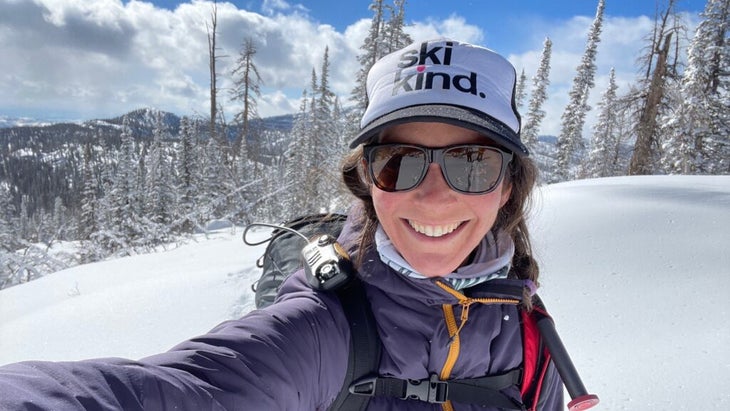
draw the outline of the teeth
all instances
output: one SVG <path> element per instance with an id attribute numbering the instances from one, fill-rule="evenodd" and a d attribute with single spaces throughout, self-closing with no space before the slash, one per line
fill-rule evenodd
<path id="1" fill-rule="evenodd" d="M 418 232 L 427 236 L 432 237 L 440 237 L 450 233 L 457 229 L 461 223 L 454 223 L 447 225 L 441 225 L 435 226 L 427 225 L 423 225 L 413 221 L 409 220 L 408 222 L 413 229 Z"/>

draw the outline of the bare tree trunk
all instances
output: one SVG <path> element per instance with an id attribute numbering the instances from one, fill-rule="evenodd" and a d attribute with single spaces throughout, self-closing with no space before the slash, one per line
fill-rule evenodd
<path id="1" fill-rule="evenodd" d="M 211 14 L 211 24 L 208 28 L 209 61 L 210 85 L 210 138 L 216 138 L 217 100 L 216 102 L 217 92 L 216 57 L 216 41 L 217 19 L 217 5 L 214 1 L 213 6 L 213 10 Z"/>
<path id="2" fill-rule="evenodd" d="M 672 34 L 671 32 L 666 35 L 657 57 L 657 63 L 653 73 L 645 105 L 640 117 L 639 122 L 636 141 L 629 168 L 629 175 L 644 175 L 652 173 L 652 147 L 655 143 L 655 134 L 658 112 L 664 93 L 665 77 L 667 70 L 667 60 L 671 43 Z"/>

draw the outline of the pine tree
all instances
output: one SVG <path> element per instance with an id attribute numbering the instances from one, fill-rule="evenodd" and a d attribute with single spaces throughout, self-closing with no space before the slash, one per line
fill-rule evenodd
<path id="1" fill-rule="evenodd" d="M 31 242 L 35 242 L 38 240 L 33 235 L 31 224 L 31 221 L 28 209 L 28 204 L 30 200 L 28 195 L 21 196 L 20 209 L 18 221 L 18 236 L 23 239 L 27 239 Z"/>
<path id="2" fill-rule="evenodd" d="M 10 191 L 6 185 L 2 184 L 0 187 L 0 250 L 4 250 L 12 253 L 19 247 L 19 243 L 17 240 L 17 233 L 14 227 L 16 226 L 14 214 L 15 214 L 15 208 L 12 204 Z"/>
<path id="3" fill-rule="evenodd" d="M 329 203 L 337 189 L 339 178 L 338 166 L 342 151 L 341 146 L 341 137 L 337 122 L 338 118 L 334 116 L 336 97 L 329 84 L 330 74 L 329 49 L 327 46 L 324 54 L 318 89 L 318 100 L 314 114 L 315 132 L 315 142 L 316 146 L 313 167 L 316 172 L 318 183 L 316 189 L 316 211 L 329 210 L 331 205 Z"/>
<path id="4" fill-rule="evenodd" d="M 10 189 L 4 184 L 0 184 L 0 290 L 23 282 L 24 269 L 27 265 L 24 260 L 24 256 L 16 251 L 20 249 L 28 246 L 28 243 L 22 240 L 17 229 L 18 220 L 15 216 L 15 207 L 12 203 Z"/>
<path id="5" fill-rule="evenodd" d="M 81 195 L 81 214 L 77 231 L 80 240 L 90 240 L 91 234 L 98 230 L 96 221 L 97 215 L 97 185 L 94 176 L 92 161 L 92 151 L 91 144 L 87 143 L 84 147 L 83 180 L 83 187 Z"/>
<path id="6" fill-rule="evenodd" d="M 524 69 L 522 69 L 521 73 L 517 80 L 515 88 L 515 104 L 519 111 L 522 108 L 526 94 L 526 75 Z"/>
<path id="7" fill-rule="evenodd" d="M 384 26 L 383 45 L 384 51 L 383 55 L 391 53 L 404 47 L 412 43 L 413 41 L 409 35 L 404 31 L 405 25 L 405 8 L 406 0 L 394 0 L 393 6 L 387 6 L 390 12 L 390 17 Z"/>
<path id="8" fill-rule="evenodd" d="M 595 17 L 589 34 L 585 51 L 573 82 L 569 97 L 569 102 L 561 117 L 561 131 L 558 137 L 558 156 L 553 177 L 556 181 L 567 181 L 575 176 L 575 165 L 579 163 L 584 154 L 585 148 L 582 131 L 587 113 L 590 109 L 587 102 L 590 89 L 594 87 L 594 79 L 596 68 L 595 61 L 602 28 L 603 14 L 605 5 L 603 0 L 599 0 Z"/>
<path id="9" fill-rule="evenodd" d="M 353 124 L 348 129 L 359 130 L 359 121 L 367 106 L 368 102 L 366 83 L 368 73 L 374 64 L 382 57 L 413 42 L 411 38 L 405 31 L 405 0 L 395 0 L 393 7 L 385 7 L 382 0 L 373 0 L 369 7 L 373 14 L 369 31 L 360 48 L 362 53 L 357 56 L 357 60 L 360 66 L 355 76 L 356 87 L 352 90 L 349 100 L 355 105 L 348 117 L 348 121 Z M 385 14 L 386 8 L 390 10 L 390 19 L 386 21 Z"/>
<path id="10" fill-rule="evenodd" d="M 20 246 L 17 241 L 13 220 L 15 209 L 11 202 L 10 193 L 8 188 L 4 183 L 0 187 L 0 290 L 15 284 L 15 272 L 18 257 L 15 252 Z"/>
<path id="11" fill-rule="evenodd" d="M 198 202 L 203 208 L 203 215 L 216 219 L 224 218 L 227 213 L 228 192 L 224 180 L 228 174 L 225 168 L 223 158 L 224 153 L 217 139 L 209 138 L 205 150 L 205 162 L 202 176 L 203 178 L 200 191 L 198 193 Z"/>
<path id="12" fill-rule="evenodd" d="M 231 100 L 242 103 L 242 110 L 235 115 L 234 120 L 240 127 L 240 131 L 236 137 L 234 144 L 234 152 L 238 153 L 242 144 L 249 135 L 250 129 L 250 121 L 258 117 L 257 102 L 256 98 L 261 96 L 261 86 L 263 82 L 253 59 L 257 52 L 256 46 L 251 38 L 246 38 L 232 71 L 233 81 L 233 88 L 231 91 Z"/>
<path id="13" fill-rule="evenodd" d="M 175 197 L 169 172 L 170 166 L 163 140 L 170 138 L 168 130 L 163 122 L 159 110 L 156 114 L 156 123 L 153 132 L 153 140 L 148 153 L 146 165 L 147 172 L 145 182 L 146 187 L 144 191 L 146 195 L 144 209 L 144 217 L 149 220 L 145 242 L 149 245 L 156 245 L 169 240 L 169 232 L 173 217 L 173 211 L 175 204 Z"/>
<path id="14" fill-rule="evenodd" d="M 113 176 L 109 190 L 104 197 L 102 212 L 99 221 L 99 231 L 93 234 L 92 238 L 102 249 L 106 255 L 116 254 L 125 255 L 130 255 L 134 253 L 134 243 L 140 236 L 138 213 L 140 209 L 138 187 L 138 160 L 134 145 L 134 140 L 128 123 L 128 119 L 125 115 L 122 126 L 121 145 L 115 171 L 108 173 Z"/>
<path id="15" fill-rule="evenodd" d="M 616 92 L 618 88 L 615 78 L 615 70 L 612 68 L 609 75 L 609 83 L 608 87 L 604 93 L 601 101 L 598 105 L 600 111 L 597 122 L 594 127 L 590 153 L 582 166 L 581 177 L 592 178 L 605 177 L 612 176 L 617 174 L 617 147 L 619 143 L 619 137 L 618 133 L 619 129 L 618 121 L 617 94 Z"/>
<path id="16" fill-rule="evenodd" d="M 308 110 L 308 114 L 305 118 L 306 123 L 304 129 L 304 133 L 299 141 L 295 141 L 294 144 L 301 144 L 301 148 L 293 148 L 302 150 L 303 158 L 303 162 L 298 165 L 303 168 L 304 176 L 297 200 L 300 205 L 300 209 L 305 213 L 314 213 L 318 212 L 319 194 L 318 190 L 320 176 L 318 172 L 321 163 L 317 160 L 324 157 L 319 146 L 321 140 L 321 119 L 317 117 L 320 112 L 319 103 L 319 83 L 316 71 L 313 67 L 312 72 Z"/>
<path id="17" fill-rule="evenodd" d="M 251 219 L 252 206 L 263 193 L 260 190 L 261 187 L 256 184 L 256 181 L 261 178 L 262 173 L 268 172 L 267 167 L 261 167 L 257 161 L 253 160 L 249 152 L 249 142 L 243 139 L 239 147 L 235 164 L 236 168 L 235 179 L 237 183 L 236 192 L 238 210 L 235 214 L 235 220 L 249 223 Z M 267 134 L 266 130 L 262 130 L 258 135 L 259 147 L 263 141 L 267 141 Z"/>
<path id="18" fill-rule="evenodd" d="M 329 48 L 328 45 L 325 49 L 318 85 L 315 80 L 313 86 L 317 94 L 317 102 L 315 108 L 313 120 L 316 133 L 318 149 L 316 151 L 318 156 L 315 160 L 315 164 L 321 164 L 327 159 L 322 157 L 326 157 L 327 147 L 331 147 L 332 143 L 331 139 L 335 131 L 332 126 L 333 124 L 333 118 L 332 114 L 335 97 L 336 97 L 329 84 L 329 73 L 330 69 L 329 54 Z"/>
<path id="19" fill-rule="evenodd" d="M 332 184 L 332 191 L 329 211 L 336 212 L 345 212 L 351 201 L 351 196 L 349 191 L 345 186 L 342 180 L 340 165 L 340 160 L 349 152 L 349 136 L 348 131 L 349 123 L 344 115 L 339 99 L 335 99 L 334 105 L 333 116 L 334 120 L 335 134 L 334 145 L 330 167 L 330 171 Z"/>
<path id="20" fill-rule="evenodd" d="M 302 201 L 308 198 L 306 187 L 309 171 L 308 167 L 311 143 L 311 129 L 309 119 L 311 115 L 308 105 L 310 100 L 306 88 L 302 94 L 299 111 L 295 116 L 291 132 L 290 143 L 283 155 L 285 172 L 279 181 L 281 187 L 285 188 L 283 201 L 284 205 L 284 213 L 281 217 L 281 221 L 285 221 L 297 216 L 298 210 L 303 209 Z"/>
<path id="21" fill-rule="evenodd" d="M 177 162 L 175 166 L 177 179 L 176 186 L 176 190 L 178 194 L 178 204 L 173 230 L 179 233 L 192 233 L 198 224 L 197 199 L 197 194 L 199 190 L 199 180 L 200 172 L 199 161 L 200 157 L 197 151 L 198 145 L 198 140 L 195 125 L 189 117 L 185 116 L 181 119 L 180 128 L 180 143 L 178 146 Z"/>
<path id="22" fill-rule="evenodd" d="M 524 143 L 529 149 L 536 146 L 538 138 L 539 130 L 540 125 L 546 114 L 542 107 L 547 99 L 547 89 L 549 85 L 550 64 L 552 41 L 547 37 L 544 42 L 543 49 L 538 70 L 533 80 L 533 87 L 528 107 L 528 112 L 522 129 L 521 136 Z"/>
<path id="23" fill-rule="evenodd" d="M 67 229 L 68 231 L 67 222 L 67 209 L 63 203 L 63 201 L 60 196 L 56 196 L 54 201 L 54 205 L 52 226 L 55 233 L 51 236 L 52 240 L 67 240 Z"/>
<path id="24" fill-rule="evenodd" d="M 376 61 L 386 54 L 382 47 L 381 41 L 384 23 L 383 10 L 383 0 L 374 0 L 368 8 L 373 11 L 373 15 L 369 31 L 360 48 L 364 52 L 356 57 L 360 67 L 355 77 L 356 87 L 352 90 L 350 99 L 355 105 L 352 116 L 355 121 L 359 121 L 367 106 L 368 102 L 366 87 L 367 76 L 371 67 L 374 65 Z"/>
<path id="25" fill-rule="evenodd" d="M 666 137 L 663 143 L 661 163 L 664 170 L 670 173 L 693 174 L 730 174 L 730 127 L 728 123 L 730 108 L 730 100 L 728 96 L 728 80 L 730 76 L 727 69 L 730 56 L 730 44 L 727 35 L 730 24 L 729 10 L 730 0 L 709 0 L 702 14 L 703 19 L 698 26 L 688 51 L 688 65 L 683 75 L 680 92 L 674 98 L 674 112 L 662 120 L 662 134 Z"/>

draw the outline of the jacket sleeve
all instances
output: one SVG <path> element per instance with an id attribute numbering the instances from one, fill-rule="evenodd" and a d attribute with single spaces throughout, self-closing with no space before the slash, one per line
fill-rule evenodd
<path id="1" fill-rule="evenodd" d="M 134 361 L 118 359 L 102 359 L 73 362 L 25 362 L 0 367 L 0 409 L 49 410 L 101 409 L 108 410 L 273 410 L 324 409 L 338 393 L 346 370 L 349 342 L 349 330 L 338 303 L 328 295 L 315 293 L 302 287 L 295 281 L 290 295 L 264 310 L 257 310 L 240 319 L 223 323 L 205 335 L 183 342 L 167 352 Z"/>

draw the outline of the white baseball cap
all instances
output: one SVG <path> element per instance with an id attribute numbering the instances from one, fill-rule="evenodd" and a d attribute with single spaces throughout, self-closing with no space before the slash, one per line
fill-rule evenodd
<path id="1" fill-rule="evenodd" d="M 414 43 L 384 57 L 375 63 L 369 72 L 367 82 L 368 106 L 361 120 L 361 130 L 349 147 L 353 148 L 377 138 L 381 131 L 390 126 L 411 122 L 441 122 L 475 130 L 518 155 L 527 156 L 529 152 L 520 139 L 520 117 L 515 104 L 516 73 L 514 67 L 503 57 L 490 49 L 448 39 L 438 39 Z"/>

